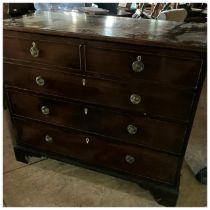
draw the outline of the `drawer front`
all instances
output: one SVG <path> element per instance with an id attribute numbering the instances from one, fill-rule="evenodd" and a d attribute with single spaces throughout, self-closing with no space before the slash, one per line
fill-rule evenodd
<path id="1" fill-rule="evenodd" d="M 126 84 L 88 78 L 85 79 L 79 76 L 73 76 L 68 74 L 52 72 L 34 69 L 33 68 L 29 70 L 26 66 L 22 66 L 5 63 L 4 66 L 4 78 L 5 84 L 31 90 L 42 93 L 48 94 L 57 95 L 85 102 L 100 105 L 108 106 L 113 108 L 117 108 L 129 111 L 144 113 L 145 115 L 159 117 L 168 118 L 178 120 L 188 121 L 191 112 L 191 108 L 194 96 L 193 92 L 175 90 L 154 85 L 143 84 L 139 83 L 139 85 L 134 87 L 127 86 Z M 36 78 L 40 76 L 44 79 L 44 85 L 38 85 L 36 82 Z"/>
<path id="2" fill-rule="evenodd" d="M 197 84 L 197 82 L 201 68 L 202 61 L 194 58 L 188 59 L 182 56 L 180 59 L 176 57 L 164 56 L 160 56 L 162 50 L 153 53 L 145 52 L 145 48 L 143 49 L 139 49 L 130 52 L 114 50 L 110 45 L 110 49 L 105 49 L 88 46 L 86 48 L 86 68 L 88 72 L 94 72 L 115 77 L 119 79 L 125 78 L 129 79 L 138 80 L 144 80 L 153 82 L 186 87 L 195 87 Z M 141 61 L 139 61 L 139 64 L 143 63 L 143 69 L 139 68 L 136 69 L 132 67 L 132 64 L 137 61 L 137 56 L 141 56 Z M 181 55 L 177 53 L 178 57 Z"/>
<path id="3" fill-rule="evenodd" d="M 39 63 L 43 65 L 47 64 L 48 65 L 53 65 L 70 68 L 76 70 L 80 70 L 80 62 L 79 41 L 75 39 L 65 39 L 40 35 L 30 35 L 30 37 L 23 38 L 21 33 L 18 33 L 16 37 L 10 37 L 4 36 L 4 57 L 14 59 L 30 62 L 32 66 L 33 64 Z"/>
<path id="4" fill-rule="evenodd" d="M 155 152 L 137 147 L 133 147 L 126 144 L 120 144 L 120 145 L 112 143 L 108 139 L 79 132 L 68 130 L 70 131 L 63 130 L 40 124 L 33 123 L 29 121 L 16 120 L 16 125 L 18 132 L 20 143 L 30 145 L 38 149 L 56 154 L 60 154 L 87 162 L 95 165 L 104 166 L 107 168 L 128 173 L 136 176 L 145 177 L 164 182 L 170 183 L 174 183 L 178 161 L 178 160 L 175 156 L 171 156 L 163 153 Z"/>
<path id="5" fill-rule="evenodd" d="M 143 145 L 155 149 L 175 153 L 177 154 L 181 152 L 185 134 L 186 126 L 173 123 L 169 123 L 157 120 L 153 120 L 148 118 L 132 115 L 123 114 L 102 109 L 101 109 L 86 105 L 63 102 L 27 94 L 18 92 L 10 92 L 10 97 L 12 104 L 14 114 L 34 119 L 53 124 L 82 130 L 114 138 L 118 140 L 134 144 Z M 49 113 L 44 113 L 42 109 L 43 106 L 48 107 Z"/>

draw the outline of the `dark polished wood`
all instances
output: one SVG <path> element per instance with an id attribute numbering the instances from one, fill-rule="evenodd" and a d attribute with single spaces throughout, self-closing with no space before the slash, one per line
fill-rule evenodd
<path id="1" fill-rule="evenodd" d="M 205 77 L 207 64 L 206 55 L 206 24 L 179 23 L 175 22 L 96 16 L 74 13 L 42 12 L 12 20 L 4 20 L 4 48 L 3 52 L 4 60 L 4 93 L 11 117 L 12 123 L 13 142 L 16 159 L 23 162 L 28 162 L 28 156 L 44 156 L 79 165 L 129 180 L 134 181 L 150 191 L 158 203 L 168 206 L 175 206 L 178 197 L 180 174 L 181 168 L 202 86 Z M 134 72 L 132 65 L 140 55 L 145 68 L 140 72 Z M 139 95 L 141 100 L 133 101 L 132 94 Z"/>
<path id="2" fill-rule="evenodd" d="M 164 121 L 161 121 L 143 116 L 114 112 L 110 110 L 99 108 L 85 104 L 78 104 L 50 99 L 45 97 L 41 97 L 36 95 L 30 95 L 20 92 L 10 92 L 9 96 L 12 102 L 12 111 L 15 115 L 38 120 L 48 123 L 81 130 L 99 134 L 105 136 L 111 137 L 119 141 L 124 141 L 131 144 L 135 144 L 144 145 L 154 149 L 160 150 L 177 154 L 181 153 L 184 138 L 187 126 L 185 125 L 174 123 L 168 123 Z M 129 133 L 127 129 L 128 125 L 132 125 L 136 126 L 138 130 L 136 134 L 133 135 Z M 41 111 L 41 107 L 45 105 L 48 107 L 50 112 L 48 115 L 44 115 Z M 85 114 L 84 109 L 87 109 L 87 114 Z"/>
<path id="3" fill-rule="evenodd" d="M 58 155 L 50 152 L 46 152 L 42 150 L 38 149 L 36 149 L 28 145 L 17 145 L 15 146 L 14 147 L 14 151 L 15 150 L 22 155 L 39 157 L 41 153 L 42 157 L 48 157 L 56 160 L 61 161 L 72 164 L 89 169 L 102 173 L 108 174 L 111 176 L 119 177 L 119 178 L 135 182 L 140 185 L 140 187 L 150 191 L 154 198 L 159 204 L 167 206 L 175 206 L 178 196 L 179 190 L 175 187 L 168 184 L 162 183 L 156 182 L 158 181 L 153 181 L 147 178 L 140 178 L 122 171 L 120 174 L 117 170 L 112 169 L 108 169 L 104 166 L 102 167 L 99 165 L 94 165 L 90 163 L 81 161 L 81 160 L 73 158 L 69 158 L 65 156 L 61 155 Z"/>
<path id="4" fill-rule="evenodd" d="M 5 33 L 4 40 L 4 50 L 3 57 L 21 60 L 26 60 L 30 62 L 30 66 L 33 63 L 38 63 L 44 65 L 48 64 L 57 66 L 61 66 L 80 71 L 80 40 L 76 39 L 54 38 L 48 36 L 40 35 L 32 35 L 28 36 L 24 34 L 20 34 L 16 37 L 17 33 L 11 33 L 7 36 Z M 32 42 L 36 42 L 36 46 L 39 50 L 39 57 L 33 57 L 30 53 L 30 49 L 32 46 Z"/>
<path id="5" fill-rule="evenodd" d="M 159 204 L 164 205 L 169 207 L 174 206 L 176 206 L 176 202 L 178 198 L 179 190 L 176 188 L 170 188 L 163 186 L 153 185 L 152 183 L 148 185 L 147 185 L 144 183 L 140 183 L 139 185 L 144 188 L 150 191 L 154 198 Z"/>
<path id="6" fill-rule="evenodd" d="M 47 71 L 39 70 L 37 68 L 12 65 L 7 63 L 3 64 L 7 70 L 5 73 L 5 84 L 42 93 L 50 94 L 70 98 L 79 101 L 91 103 L 97 105 L 102 105 L 125 110 L 138 112 L 143 114 L 175 120 L 188 121 L 191 111 L 191 105 L 194 95 L 193 91 L 179 90 L 175 90 L 155 85 L 138 83 L 138 85 L 129 84 L 104 80 L 98 80 L 91 78 L 70 75 L 63 73 L 59 73 Z M 142 98 L 140 104 L 132 104 L 129 97 L 133 94 L 137 94 Z M 45 81 L 45 86 L 38 86 L 36 83 L 36 76 L 42 76 Z M 86 79 L 85 86 L 83 86 L 82 79 Z M 173 112 L 170 110 L 173 109 Z"/>
<path id="7" fill-rule="evenodd" d="M 119 80 L 124 79 L 128 79 L 132 82 L 147 81 L 154 83 L 160 83 L 177 87 L 188 88 L 195 88 L 197 85 L 197 79 L 200 73 L 202 62 L 202 55 L 198 54 L 196 56 L 193 54 L 175 50 L 169 53 L 167 50 L 141 46 L 137 47 L 130 45 L 121 47 L 112 43 L 108 43 L 92 41 L 85 42 L 85 41 L 78 39 L 69 39 L 57 37 L 53 37 L 44 35 L 33 35 L 25 33 L 18 34 L 17 32 L 12 32 L 8 33 L 7 30 L 4 34 L 4 43 L 5 49 L 3 52 L 5 58 L 16 59 L 23 61 L 21 62 L 27 61 L 34 66 L 41 63 L 41 66 L 51 65 L 55 71 L 60 71 L 60 67 L 69 68 L 62 70 L 68 72 L 73 71 L 80 73 L 78 70 L 86 71 L 86 74 L 98 74 L 108 76 Z M 132 68 L 132 63 L 137 60 L 138 55 L 141 55 L 144 66 L 144 70 L 141 72 L 134 72 Z M 35 58 L 31 56 L 29 51 L 34 40 L 36 40 L 37 47 L 40 51 L 39 56 Z M 84 61 L 82 55 L 85 54 Z M 81 65 L 86 62 L 85 66 Z M 179 57 L 181 53 L 183 56 Z"/>
<path id="8" fill-rule="evenodd" d="M 103 45 L 102 43 L 98 42 L 96 43 L 92 42 L 88 42 L 88 46 L 85 47 L 86 55 L 86 71 L 99 73 L 103 75 L 109 75 L 113 77 L 119 78 L 126 78 L 132 81 L 135 80 L 144 81 L 144 80 L 157 83 L 161 83 L 175 86 L 188 87 L 196 87 L 197 83 L 197 79 L 200 73 L 200 69 L 202 64 L 202 59 L 198 54 L 197 58 L 192 58 L 185 56 L 180 58 L 181 51 L 172 53 L 168 55 L 164 49 L 157 49 L 155 52 L 153 47 L 151 50 L 150 48 L 140 47 L 133 49 L 131 48 L 127 50 L 117 49 L 117 47 L 110 44 Z M 141 55 L 141 59 L 144 65 L 144 68 L 142 72 L 134 72 L 132 68 L 132 63 L 137 60 L 137 56 Z M 189 54 L 188 54 L 188 56 L 193 56 Z"/>
<path id="9" fill-rule="evenodd" d="M 147 177 L 164 182 L 169 183 L 173 185 L 174 183 L 176 172 L 176 168 L 178 164 L 178 157 L 173 156 L 162 153 L 152 152 L 149 150 L 143 149 L 140 147 L 133 147 L 126 144 L 116 144 L 112 143 L 105 138 L 69 130 L 68 132 L 62 131 L 58 128 L 57 129 L 28 121 L 24 122 L 16 120 L 20 143 L 23 143 L 31 145 L 35 148 L 72 157 L 96 164 L 97 165 L 103 165 L 112 169 L 115 169 L 139 176 Z M 126 162 L 126 155 L 130 155 L 135 158 L 135 162 L 131 163 Z M 53 139 L 51 143 L 45 141 L 45 136 L 50 135 Z M 163 169 L 167 168 L 167 172 Z M 87 144 L 87 137 L 89 141 Z"/>
<path id="10" fill-rule="evenodd" d="M 166 47 L 178 49 L 186 49 L 190 51 L 203 51 L 207 49 L 206 42 L 207 44 L 206 34 L 207 24 L 189 23 L 169 21 L 161 21 L 141 19 L 134 19 L 122 17 L 102 16 L 97 16 L 85 14 L 81 14 L 74 12 L 69 13 L 49 12 L 38 12 L 26 18 L 18 19 L 14 21 L 9 20 L 4 20 L 4 29 L 14 31 L 37 33 L 65 36 L 77 38 L 107 41 L 124 43 L 128 43 L 140 45 Z M 199 32 L 199 36 L 193 35 L 197 32 Z"/>

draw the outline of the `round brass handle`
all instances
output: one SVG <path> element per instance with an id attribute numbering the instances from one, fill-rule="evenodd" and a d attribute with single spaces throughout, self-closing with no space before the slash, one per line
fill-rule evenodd
<path id="1" fill-rule="evenodd" d="M 36 43 L 34 42 L 32 42 L 32 47 L 30 48 L 30 52 L 33 57 L 38 57 L 39 55 L 39 50 L 36 46 Z"/>
<path id="2" fill-rule="evenodd" d="M 139 104 L 140 103 L 142 99 L 140 98 L 142 97 L 136 94 L 131 94 L 130 99 L 131 103 L 135 104 Z"/>
<path id="3" fill-rule="evenodd" d="M 53 138 L 51 136 L 47 135 L 45 137 L 45 141 L 49 143 L 52 143 L 53 142 Z"/>
<path id="4" fill-rule="evenodd" d="M 136 126 L 130 124 L 130 125 L 127 126 L 127 130 L 129 134 L 133 135 L 137 133 L 138 130 Z"/>
<path id="5" fill-rule="evenodd" d="M 36 84 L 40 86 L 43 86 L 45 83 L 44 79 L 40 76 L 37 76 L 36 79 Z"/>
<path id="6" fill-rule="evenodd" d="M 133 164 L 135 162 L 135 158 L 134 157 L 130 155 L 126 155 L 125 158 L 126 162 L 130 164 Z"/>
<path id="7" fill-rule="evenodd" d="M 41 111 L 44 115 L 48 115 L 49 113 L 50 112 L 48 107 L 47 106 L 43 106 L 41 107 Z"/>
<path id="8" fill-rule="evenodd" d="M 134 72 L 139 72 L 143 71 L 144 67 L 144 65 L 142 61 L 141 60 L 141 56 L 138 56 L 136 62 L 135 60 L 132 64 L 132 68 Z"/>

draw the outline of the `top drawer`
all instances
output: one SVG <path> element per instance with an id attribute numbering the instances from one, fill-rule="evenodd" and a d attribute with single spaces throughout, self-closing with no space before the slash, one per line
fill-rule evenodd
<path id="1" fill-rule="evenodd" d="M 3 54 L 5 58 L 17 59 L 23 61 L 35 63 L 40 63 L 43 65 L 54 65 L 58 66 L 65 67 L 76 70 L 80 70 L 80 41 L 76 39 L 66 39 L 61 37 L 57 37 L 41 35 L 27 34 L 23 33 L 11 32 L 5 32 L 4 37 L 4 50 Z"/>
<path id="2" fill-rule="evenodd" d="M 113 77 L 113 76 L 119 79 L 128 79 L 139 80 L 143 80 L 158 83 L 162 83 L 177 86 L 189 88 L 196 87 L 197 82 L 202 64 L 202 60 L 198 56 L 196 57 L 191 54 L 185 52 L 171 51 L 163 49 L 148 48 L 144 47 L 139 47 L 136 49 L 132 49 L 132 46 L 123 48 L 123 45 L 120 50 L 117 45 L 105 44 L 108 45 L 104 47 L 102 43 L 94 44 L 89 43 L 85 48 L 86 54 L 86 68 L 87 72 L 98 73 Z M 135 61 L 138 64 L 143 64 L 143 68 L 136 68 L 132 66 Z M 137 61 L 138 56 L 140 55 L 141 61 Z"/>

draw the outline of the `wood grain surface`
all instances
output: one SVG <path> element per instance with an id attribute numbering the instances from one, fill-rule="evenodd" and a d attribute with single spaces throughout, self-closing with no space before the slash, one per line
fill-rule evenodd
<path id="1" fill-rule="evenodd" d="M 122 17 L 104 16 L 88 15 L 75 12 L 37 12 L 35 14 L 18 19 L 12 21 L 8 19 L 4 20 L 4 29 L 11 30 L 35 33 L 58 35 L 89 39 L 95 39 L 99 40 L 134 44 L 151 46 L 161 46 L 173 48 L 206 51 L 206 45 L 207 41 L 206 37 L 207 31 L 207 24 L 190 23 L 166 21 L 162 21 L 126 18 Z"/>

